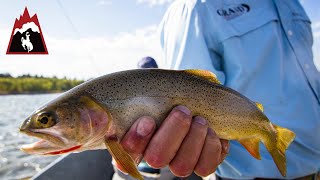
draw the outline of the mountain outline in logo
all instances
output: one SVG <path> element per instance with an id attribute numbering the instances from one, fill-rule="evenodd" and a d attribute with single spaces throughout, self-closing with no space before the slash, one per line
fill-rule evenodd
<path id="1" fill-rule="evenodd" d="M 15 21 L 10 39 L 6 54 L 48 54 L 48 52 L 43 36 L 37 14 L 34 14 L 31 18 L 30 16 L 27 7 L 25 7 L 23 15 L 20 15 L 20 19 L 16 18 Z"/>

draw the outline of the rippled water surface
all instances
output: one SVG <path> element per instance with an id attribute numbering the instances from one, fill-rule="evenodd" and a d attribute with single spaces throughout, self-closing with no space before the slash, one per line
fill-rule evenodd
<path id="1" fill-rule="evenodd" d="M 58 96 L 60 94 L 46 94 L 44 95 L 12 95 L 0 96 L 0 179 L 21 179 L 32 176 L 57 158 L 59 156 L 41 156 L 29 155 L 20 151 L 19 146 L 30 143 L 31 143 L 37 140 L 22 134 L 19 134 L 18 129 L 21 124 L 26 117 L 36 109 L 43 104 L 48 101 Z"/>

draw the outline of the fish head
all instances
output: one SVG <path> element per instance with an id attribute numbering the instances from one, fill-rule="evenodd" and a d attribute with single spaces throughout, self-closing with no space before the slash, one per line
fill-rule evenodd
<path id="1" fill-rule="evenodd" d="M 80 152 L 86 150 L 99 149 L 104 148 L 104 136 L 108 130 L 108 121 L 110 118 L 110 114 L 96 101 L 92 98 L 87 96 L 79 96 L 81 97 L 61 98 L 49 103 L 33 113 L 24 121 L 20 128 L 20 132 L 40 139 L 40 141 L 27 145 L 22 146 L 21 150 L 30 154 L 53 155 L 62 154 L 72 152 Z"/>

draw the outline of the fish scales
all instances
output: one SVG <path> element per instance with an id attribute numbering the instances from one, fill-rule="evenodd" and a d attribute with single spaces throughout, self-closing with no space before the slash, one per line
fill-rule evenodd
<path id="1" fill-rule="evenodd" d="M 262 105 L 250 100 L 236 91 L 221 85 L 215 75 L 210 72 L 201 70 L 187 70 L 181 71 L 154 69 L 138 69 L 109 74 L 86 82 L 70 90 L 33 113 L 20 127 L 20 131 L 43 140 L 33 144 L 25 146 L 23 150 L 30 153 L 46 155 L 60 154 L 68 152 L 81 151 L 106 147 L 119 164 L 132 176 L 142 180 L 142 177 L 137 170 L 134 162 L 118 143 L 136 120 L 142 116 L 150 116 L 154 118 L 158 128 L 174 106 L 183 105 L 189 108 L 195 116 L 202 116 L 207 120 L 209 125 L 221 139 L 238 140 L 254 158 L 260 159 L 259 142 L 263 143 L 273 158 L 281 174 L 286 176 L 286 164 L 285 151 L 296 136 L 293 132 L 285 128 L 272 124 L 264 114 Z"/>
<path id="2" fill-rule="evenodd" d="M 173 107 L 179 105 L 186 105 L 193 113 L 193 115 L 200 115 L 206 118 L 209 122 L 211 128 L 213 128 L 220 137 L 226 139 L 235 139 L 227 131 L 236 131 L 235 136 L 241 131 L 247 132 L 246 122 L 251 123 L 259 122 L 262 120 L 268 121 L 254 103 L 232 89 L 227 89 L 218 84 L 206 80 L 199 77 L 176 71 L 159 70 L 154 69 L 152 70 L 128 71 L 112 74 L 111 76 L 103 77 L 95 81 L 89 82 L 78 90 L 85 91 L 104 104 L 113 116 L 115 123 L 123 130 L 120 135 L 121 137 L 139 116 L 147 115 L 157 119 L 158 126 Z M 230 122 L 233 124 L 229 126 Z"/>

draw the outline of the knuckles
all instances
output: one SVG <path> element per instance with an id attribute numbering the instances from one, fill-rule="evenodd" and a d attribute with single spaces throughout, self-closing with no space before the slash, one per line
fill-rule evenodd
<path id="1" fill-rule="evenodd" d="M 144 158 L 144 159 L 151 167 L 159 169 L 165 167 L 167 164 L 163 158 L 159 155 L 155 154 L 146 154 Z"/>
<path id="2" fill-rule="evenodd" d="M 197 166 L 195 169 L 195 173 L 199 176 L 204 177 L 208 176 L 213 173 L 214 173 L 216 168 L 209 168 L 205 166 L 201 165 Z"/>
<path id="3" fill-rule="evenodd" d="M 204 177 L 209 175 L 213 173 L 216 169 L 220 162 L 217 162 L 222 158 L 223 158 L 221 154 L 222 150 L 222 145 L 217 135 L 213 132 L 206 134 L 208 135 L 204 137 L 208 147 L 206 147 L 211 149 L 211 153 L 210 157 L 214 157 L 210 163 L 212 165 L 208 165 L 206 162 L 197 164 L 196 165 L 185 161 L 171 161 L 165 157 L 162 156 L 163 152 L 161 152 L 161 148 L 163 151 L 165 148 L 158 147 L 152 146 L 153 147 L 148 146 L 146 150 L 144 155 L 144 159 L 151 167 L 156 168 L 162 168 L 169 164 L 169 167 L 173 174 L 179 177 L 185 177 L 190 175 L 193 171 L 200 176 Z M 174 108 L 168 116 L 166 121 L 170 121 L 169 125 L 170 124 L 174 126 L 178 125 L 179 128 L 183 128 L 188 129 L 192 126 L 198 131 L 205 131 L 208 127 L 208 125 L 200 125 L 192 122 L 192 116 L 185 113 L 178 108 Z M 133 146 L 129 148 L 131 151 L 135 151 Z"/>
<path id="4" fill-rule="evenodd" d="M 130 141 L 132 142 L 128 141 L 124 141 L 122 142 L 121 143 L 121 144 L 128 153 L 138 153 L 137 151 L 137 147 L 140 145 L 136 142 L 138 141 Z"/>
<path id="5" fill-rule="evenodd" d="M 173 174 L 179 177 L 185 177 L 190 175 L 191 173 L 192 175 L 193 170 L 193 166 L 192 166 L 186 162 L 178 161 L 180 162 L 175 162 L 173 165 L 173 163 L 169 165 L 169 167 Z"/>

